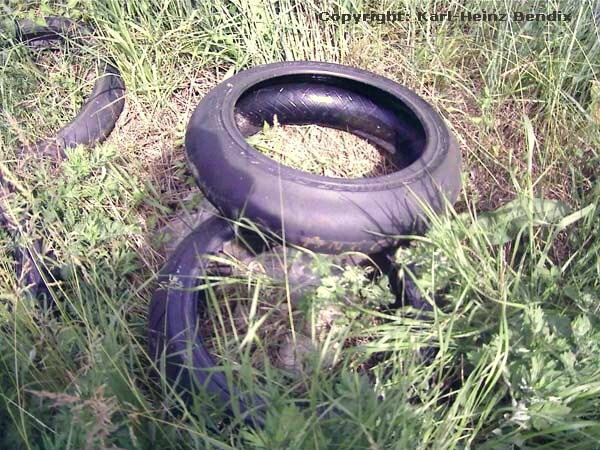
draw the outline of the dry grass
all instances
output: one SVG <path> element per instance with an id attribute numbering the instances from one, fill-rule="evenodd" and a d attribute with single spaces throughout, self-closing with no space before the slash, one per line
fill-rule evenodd
<path id="1" fill-rule="evenodd" d="M 280 163 L 293 168 L 318 175 L 336 178 L 349 178 L 374 177 L 391 173 L 397 170 L 395 164 L 379 149 L 365 140 L 347 132 L 315 125 L 294 126 L 290 125 L 276 125 L 269 130 L 260 132 L 250 138 L 249 142 L 253 144 L 255 148 Z"/>
<path id="2" fill-rule="evenodd" d="M 415 65 L 415 53 L 419 50 L 411 45 L 409 26 L 402 23 L 396 31 L 380 38 L 386 41 L 386 46 L 365 39 L 353 41 L 346 63 L 378 73 L 410 88 L 432 105 L 444 118 L 448 127 L 459 143 L 463 160 L 463 171 L 466 175 L 463 186 L 463 195 L 456 206 L 459 211 L 465 210 L 465 198 L 478 211 L 487 211 L 495 209 L 518 196 L 519 189 L 513 180 L 523 180 L 530 175 L 534 180 L 539 179 L 534 192 L 537 196 L 570 202 L 573 187 L 565 175 L 564 166 L 556 161 L 542 161 L 540 155 L 546 155 L 544 130 L 536 130 L 534 160 L 531 174 L 528 173 L 526 132 L 523 123 L 523 116 L 534 117 L 539 102 L 534 96 L 517 99 L 513 97 L 486 99 L 477 60 L 468 60 L 469 41 L 444 42 L 439 51 L 430 50 L 436 55 L 431 62 L 431 66 L 426 70 Z"/>
<path id="3" fill-rule="evenodd" d="M 192 179 L 191 173 L 188 169 L 183 140 L 186 126 L 195 108 L 209 89 L 217 84 L 217 73 L 206 71 L 193 73 L 188 67 L 184 67 L 191 79 L 189 86 L 175 91 L 167 102 L 151 104 L 132 94 L 127 94 L 125 108 L 107 142 L 118 147 L 124 164 L 130 171 L 143 180 L 146 187 L 151 189 L 151 201 L 146 201 L 140 205 L 138 216 L 149 238 L 149 242 L 154 249 L 146 248 L 145 255 L 164 262 L 175 245 L 194 225 L 194 210 L 197 206 L 200 192 Z M 166 232 L 170 234 L 168 243 L 159 235 Z"/>

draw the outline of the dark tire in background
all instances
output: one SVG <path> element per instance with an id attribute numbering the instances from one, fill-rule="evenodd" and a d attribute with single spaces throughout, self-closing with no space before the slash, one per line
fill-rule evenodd
<path id="1" fill-rule="evenodd" d="M 188 158 L 198 184 L 208 199 L 228 217 L 235 219 L 244 217 L 283 237 L 287 242 L 325 253 L 337 253 L 350 250 L 373 253 L 395 244 L 392 236 L 421 233 L 426 229 L 425 208 L 442 213 L 446 201 L 456 202 L 460 188 L 460 154 L 457 146 L 440 116 L 418 95 L 388 79 L 357 68 L 318 62 L 287 62 L 264 65 L 244 71 L 218 85 L 205 96 L 194 112 L 188 126 L 185 141 Z M 314 175 L 281 165 L 248 145 L 245 138 L 259 131 L 265 122 L 272 124 L 275 114 L 280 124 L 315 124 L 348 131 L 366 139 L 389 154 L 400 170 L 387 175 L 357 179 L 337 179 Z"/>
<path id="2" fill-rule="evenodd" d="M 91 146 L 105 140 L 113 130 L 124 106 L 125 85 L 117 68 L 108 63 L 102 63 L 99 77 L 95 82 L 93 90 L 74 119 L 55 134 L 32 145 L 24 145 L 19 151 L 18 156 L 22 157 L 27 153 L 54 158 L 63 157 L 65 148 L 81 145 Z M 35 50 L 53 48 L 62 44 L 67 40 L 72 40 L 83 46 L 93 45 L 93 30 L 64 17 L 46 17 L 44 25 L 28 20 L 15 22 L 15 35 L 2 45 L 2 49 L 21 43 Z M 14 256 L 17 263 L 17 274 L 23 285 L 29 286 L 28 293 L 35 297 L 42 289 L 48 294 L 39 265 L 28 248 L 17 248 Z M 39 240 L 33 243 L 34 253 L 40 253 L 42 246 Z M 6 224 L 7 219 L 0 209 L 0 224 Z M 12 190 L 12 186 L 6 182 L 8 190 Z M 0 174 L 0 183 L 5 183 Z M 22 228 L 27 229 L 26 223 Z"/>
<path id="3" fill-rule="evenodd" d="M 125 86 L 117 68 L 108 63 L 103 63 L 99 77 L 96 81 L 92 92 L 74 119 L 52 137 L 41 141 L 35 144 L 33 151 L 54 156 L 62 153 L 63 149 L 80 145 L 90 146 L 103 141 L 110 135 L 124 107 Z M 52 48 L 66 40 L 75 40 L 86 46 L 85 39 L 89 39 L 93 44 L 93 30 L 63 17 L 46 17 L 44 26 L 29 20 L 16 22 L 16 35 L 13 41 L 22 43 L 34 49 Z"/>

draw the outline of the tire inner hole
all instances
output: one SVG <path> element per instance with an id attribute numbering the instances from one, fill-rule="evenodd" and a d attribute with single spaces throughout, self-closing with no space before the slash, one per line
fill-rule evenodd
<path id="1" fill-rule="evenodd" d="M 376 87 L 350 80 L 322 77 L 315 79 L 307 74 L 285 76 L 260 83 L 247 91 L 236 102 L 234 116 L 239 130 L 249 145 L 280 163 L 293 168 L 318 175 L 339 178 L 357 178 L 381 176 L 392 173 L 410 165 L 420 157 L 426 146 L 425 130 L 414 113 L 397 99 Z"/>

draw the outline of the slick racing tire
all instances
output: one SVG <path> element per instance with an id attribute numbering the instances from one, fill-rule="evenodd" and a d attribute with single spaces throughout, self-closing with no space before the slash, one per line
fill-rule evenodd
<path id="1" fill-rule="evenodd" d="M 92 92 L 74 119 L 60 130 L 53 137 L 37 142 L 32 150 L 38 154 L 46 154 L 50 156 L 62 155 L 64 149 L 81 145 L 91 146 L 106 139 L 112 131 L 124 107 L 125 86 L 117 68 L 108 63 L 103 63 L 100 71 L 100 75 L 94 85 Z M 28 20 L 17 22 L 15 27 L 16 33 L 12 42 L 21 42 L 31 48 L 36 49 L 52 48 L 67 40 L 74 40 L 84 45 L 89 45 L 86 38 L 93 42 L 93 30 L 62 17 L 46 17 L 44 25 Z M 28 150 L 24 147 L 21 151 Z"/>
<path id="2" fill-rule="evenodd" d="M 199 388 L 205 392 L 216 396 L 230 414 L 237 412 L 243 415 L 246 423 L 252 426 L 263 426 L 266 407 L 264 400 L 257 396 L 242 395 L 227 379 L 225 374 L 218 370 L 215 360 L 204 344 L 204 340 L 198 329 L 198 318 L 204 314 L 208 305 L 206 289 L 202 289 L 207 276 L 232 276 L 232 268 L 225 262 L 215 263 L 214 256 L 220 257 L 222 262 L 224 255 L 234 255 L 235 260 L 242 263 L 259 263 L 269 278 L 282 281 L 286 278 L 291 302 L 293 302 L 321 284 L 321 276 L 309 267 L 312 258 L 309 254 L 279 247 L 272 248 L 254 233 L 235 232 L 233 225 L 225 219 L 212 214 L 204 220 L 180 243 L 158 276 L 159 285 L 153 293 L 149 313 L 149 349 L 151 358 L 156 362 L 158 373 L 163 374 L 173 387 L 187 396 Z M 329 274 L 336 275 L 336 268 L 331 268 Z M 288 265 L 284 268 L 280 263 L 285 259 Z M 287 252 L 286 259 L 279 251 Z M 339 261 L 346 261 L 344 256 Z"/>
<path id="3" fill-rule="evenodd" d="M 332 263 L 323 274 L 323 258 L 316 259 L 314 254 L 274 245 L 268 245 L 255 233 L 236 232 L 232 224 L 226 219 L 212 215 L 199 224 L 178 246 L 158 276 L 158 286 L 153 293 L 149 313 L 149 353 L 156 366 L 155 375 L 164 376 L 170 385 L 187 398 L 197 389 L 215 396 L 230 414 L 240 413 L 248 425 L 263 426 L 267 405 L 258 395 L 242 394 L 240 389 L 231 383 L 224 372 L 219 369 L 198 327 L 200 317 L 205 316 L 209 303 L 207 296 L 207 281 L 216 276 L 223 277 L 244 276 L 227 263 L 225 256 L 233 256 L 234 265 L 259 266 L 269 279 L 285 283 L 290 302 L 295 305 L 298 300 L 314 292 L 321 284 L 323 275 L 341 277 L 341 267 L 367 262 L 356 255 L 339 255 L 326 257 Z"/>
<path id="4" fill-rule="evenodd" d="M 460 152 L 442 119 L 431 106 L 413 92 L 386 78 L 355 68 L 335 64 L 315 62 L 286 62 L 260 66 L 241 72 L 218 85 L 205 96 L 194 111 L 187 128 L 185 142 L 188 159 L 198 185 L 207 197 L 227 218 L 238 219 L 244 217 L 282 237 L 286 242 L 324 253 L 337 253 L 350 250 L 372 253 L 394 245 L 394 236 L 422 233 L 426 228 L 425 210 L 442 213 L 446 201 L 456 202 L 460 188 Z M 338 179 L 310 174 L 280 164 L 246 144 L 245 138 L 261 130 L 265 122 L 273 124 L 275 115 L 280 124 L 315 124 L 347 131 L 364 138 L 389 154 L 399 169 L 393 173 L 372 178 Z"/>
<path id="5" fill-rule="evenodd" d="M 261 399 L 245 399 L 233 390 L 224 373 L 214 370 L 216 364 L 198 331 L 198 319 L 207 305 L 206 291 L 198 288 L 209 269 L 210 258 L 220 252 L 226 244 L 234 239 L 235 231 L 231 224 L 222 218 L 213 215 L 191 232 L 179 245 L 159 274 L 159 284 L 152 297 L 149 314 L 149 345 L 150 355 L 157 364 L 159 372 L 164 374 L 169 382 L 180 391 L 191 393 L 198 387 L 218 397 L 229 413 L 238 410 L 243 413 L 248 413 L 250 401 L 261 410 L 247 417 L 246 422 L 255 426 L 263 426 L 264 404 Z"/>
<path id="6" fill-rule="evenodd" d="M 149 340 L 149 354 L 156 365 L 152 371 L 161 383 L 165 381 L 188 401 L 198 389 L 215 397 L 228 413 L 242 418 L 250 426 L 263 427 L 268 405 L 260 396 L 245 392 L 229 380 L 224 370 L 220 369 L 205 340 L 199 326 L 199 318 L 205 316 L 209 307 L 208 284 L 215 276 L 229 278 L 240 276 L 247 283 L 245 276 L 227 263 L 227 257 L 232 257 L 235 266 L 261 267 L 268 279 L 284 282 L 292 305 L 308 295 L 313 295 L 322 283 L 322 276 L 341 278 L 343 274 L 341 267 L 367 264 L 382 276 L 387 274 L 392 292 L 398 301 L 391 308 L 409 305 L 418 310 L 430 310 L 415 286 L 407 283 L 408 279 L 400 280 L 384 254 L 380 254 L 379 260 L 364 259 L 357 254 L 320 256 L 316 260 L 314 254 L 287 247 L 266 245 L 260 236 L 253 233 L 236 232 L 229 220 L 213 215 L 206 217 L 192 232 L 181 241 L 158 276 L 158 285 L 152 296 L 148 317 Z M 323 272 L 325 259 L 330 262 L 327 271 Z"/>

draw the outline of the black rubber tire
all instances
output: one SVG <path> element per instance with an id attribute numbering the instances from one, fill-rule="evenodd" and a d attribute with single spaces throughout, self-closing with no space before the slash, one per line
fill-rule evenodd
<path id="1" fill-rule="evenodd" d="M 265 400 L 259 397 L 244 394 L 229 383 L 224 373 L 220 372 L 198 329 L 198 318 L 204 314 L 207 305 L 206 290 L 202 288 L 206 276 L 226 276 L 236 275 L 234 270 L 224 262 L 215 263 L 211 258 L 216 255 L 222 261 L 227 254 L 243 264 L 258 262 L 270 279 L 286 281 L 292 305 L 304 295 L 312 293 L 321 285 L 323 254 L 317 259 L 321 264 L 311 265 L 312 258 L 310 254 L 287 247 L 266 245 L 257 234 L 241 234 L 243 239 L 237 239 L 235 230 L 229 221 L 214 215 L 207 215 L 204 220 L 180 243 L 158 276 L 158 286 L 153 293 L 149 310 L 149 354 L 157 369 L 152 371 L 160 383 L 161 374 L 165 376 L 169 384 L 188 400 L 197 388 L 219 398 L 229 414 L 238 413 L 249 426 L 263 426 L 267 407 Z M 424 301 L 415 285 L 408 285 L 406 280 L 399 280 L 385 253 L 379 253 L 373 262 L 354 255 L 332 255 L 327 258 L 332 264 L 325 275 L 340 277 L 343 272 L 338 268 L 353 265 L 369 265 L 377 270 L 379 274 L 388 276 L 393 293 L 397 295 L 397 303 L 391 309 L 408 305 L 418 310 L 430 311 L 431 307 Z M 283 268 L 282 263 L 285 259 L 287 266 Z M 286 252 L 286 259 L 281 252 Z"/>
<path id="2" fill-rule="evenodd" d="M 205 96 L 193 113 L 186 132 L 185 144 L 189 161 L 197 183 L 210 201 L 228 217 L 235 219 L 244 217 L 285 238 L 287 242 L 325 253 L 337 253 L 350 250 L 372 253 L 393 245 L 393 236 L 421 233 L 426 229 L 423 204 L 437 212 L 443 211 L 446 199 L 451 203 L 456 201 L 460 188 L 460 153 L 441 117 L 423 100 L 413 92 L 388 79 L 359 69 L 335 64 L 315 62 L 288 62 L 264 65 L 244 71 L 218 85 Z M 389 175 L 359 179 L 337 179 L 313 175 L 281 165 L 248 145 L 244 138 L 261 129 L 265 121 L 272 124 L 276 114 L 280 124 L 316 124 L 342 129 L 363 137 L 391 153 L 400 170 Z"/>
<path id="3" fill-rule="evenodd" d="M 64 149 L 81 145 L 91 146 L 103 141 L 110 135 L 124 107 L 125 86 L 118 69 L 106 62 L 101 69 L 102 74 L 96 81 L 92 92 L 74 119 L 60 130 L 52 137 L 41 141 L 32 146 L 22 146 L 17 156 L 21 157 L 26 153 L 33 152 L 38 156 L 64 157 Z M 64 17 L 46 17 L 44 26 L 29 20 L 15 22 L 15 35 L 11 42 L 5 44 L 23 43 L 34 49 L 51 48 L 67 39 L 78 40 L 93 39 L 93 30 Z M 48 293 L 43 281 L 43 277 L 29 250 L 30 249 L 17 249 L 14 256 L 17 263 L 17 272 L 24 285 L 29 286 L 29 294 L 34 297 L 42 290 Z M 34 248 L 38 252 L 41 248 L 41 242 L 35 241 Z M 5 221 L 0 209 L 0 223 Z M 0 176 L 0 182 L 5 182 Z M 8 190 L 13 188 L 8 184 Z"/>
<path id="4" fill-rule="evenodd" d="M 180 243 L 158 276 L 158 286 L 152 296 L 149 312 L 149 354 L 157 366 L 157 373 L 165 375 L 172 387 L 187 396 L 199 388 L 218 397 L 231 415 L 237 410 L 249 425 L 262 427 L 266 410 L 266 401 L 256 396 L 243 395 L 228 382 L 225 374 L 217 370 L 215 360 L 204 344 L 203 336 L 198 332 L 198 319 L 204 312 L 207 304 L 206 290 L 201 288 L 207 275 L 231 276 L 234 271 L 225 263 L 214 264 L 210 257 L 217 256 L 234 255 L 235 260 L 245 263 L 258 262 L 270 279 L 286 281 L 292 303 L 321 285 L 321 265 L 309 265 L 313 257 L 307 253 L 288 248 L 266 245 L 260 236 L 253 233 L 236 232 L 229 221 L 214 215 L 207 218 Z M 327 273 L 331 276 L 341 276 L 338 267 L 365 263 L 362 259 L 355 259 L 355 255 L 329 256 L 332 264 Z M 281 265 L 284 259 L 287 264 L 286 268 Z M 285 259 L 280 252 L 286 252 Z M 233 398 L 238 399 L 235 406 Z"/>
<path id="5" fill-rule="evenodd" d="M 109 63 L 105 63 L 102 68 L 102 73 L 95 83 L 92 92 L 74 119 L 60 130 L 52 137 L 37 143 L 31 148 L 22 148 L 21 151 L 29 150 L 55 157 L 63 154 L 65 148 L 81 145 L 91 146 L 104 140 L 110 135 L 124 107 L 125 86 L 118 69 Z M 52 47 L 66 39 L 79 40 L 92 38 L 93 31 L 89 28 L 63 17 L 45 17 L 46 25 L 41 25 L 29 20 L 21 21 L 16 23 L 16 31 L 15 42 L 21 42 L 34 49 L 47 48 Z"/>
<path id="6" fill-rule="evenodd" d="M 218 395 L 230 414 L 237 408 L 242 413 L 247 413 L 249 400 L 243 400 L 241 395 L 235 396 L 240 399 L 236 406 L 232 405 L 232 397 L 230 386 L 224 374 L 214 370 L 216 363 L 204 345 L 203 340 L 197 329 L 198 318 L 206 303 L 205 292 L 197 289 L 208 269 L 208 257 L 216 254 L 221 251 L 226 243 L 232 241 L 235 236 L 234 229 L 228 221 L 214 215 L 202 223 L 181 242 L 158 276 L 159 286 L 153 293 L 149 312 L 149 348 L 151 357 L 173 386 L 185 393 L 193 392 L 196 388 L 204 389 L 209 393 Z M 260 399 L 256 399 L 252 402 L 262 411 L 255 411 L 245 419 L 250 425 L 263 426 L 264 402 Z"/>
<path id="7" fill-rule="evenodd" d="M 53 157 L 64 156 L 64 149 L 81 145 L 91 146 L 105 140 L 113 130 L 118 119 L 124 107 L 125 85 L 118 69 L 109 63 L 103 63 L 101 74 L 96 81 L 92 92 L 74 119 L 60 130 L 52 137 L 41 141 L 30 147 L 21 147 L 19 157 L 26 150 L 32 150 L 40 155 L 44 154 Z M 19 21 L 15 22 L 15 36 L 2 44 L 4 48 L 8 47 L 17 43 L 22 43 L 33 49 L 52 48 L 66 39 L 82 41 L 86 39 L 93 42 L 93 30 L 81 24 L 76 23 L 67 18 L 51 16 L 44 19 L 46 24 L 42 25 L 30 20 Z"/>

